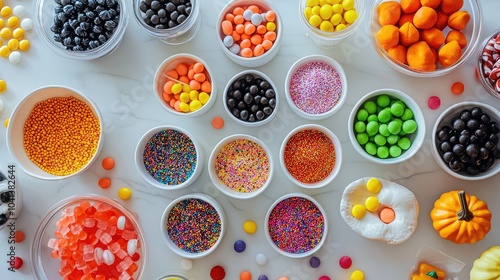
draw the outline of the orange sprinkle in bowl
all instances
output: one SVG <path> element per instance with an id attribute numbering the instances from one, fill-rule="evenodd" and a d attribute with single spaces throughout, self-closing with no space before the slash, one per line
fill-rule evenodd
<path id="1" fill-rule="evenodd" d="M 70 88 L 59 86 L 47 86 L 35 90 L 20 101 L 14 110 L 10 118 L 10 123 L 7 129 L 7 145 L 9 152 L 25 173 L 36 178 L 47 180 L 56 180 L 68 178 L 84 171 L 96 160 L 101 149 L 103 138 L 102 118 L 96 105 L 86 96 Z"/>

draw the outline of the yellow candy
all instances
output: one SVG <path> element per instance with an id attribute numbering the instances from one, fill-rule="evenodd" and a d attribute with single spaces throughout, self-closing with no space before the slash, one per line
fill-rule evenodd
<path id="1" fill-rule="evenodd" d="M 327 4 L 327 0 L 319 0 L 319 5 L 322 6 L 326 4 Z"/>
<path id="2" fill-rule="evenodd" d="M 331 5 L 337 4 L 340 3 L 340 0 L 327 0 L 327 3 Z"/>
<path id="3" fill-rule="evenodd" d="M 358 17 L 358 15 L 356 11 L 354 10 L 349 10 L 344 13 L 344 20 L 349 24 L 354 22 Z"/>
<path id="4" fill-rule="evenodd" d="M 309 7 L 313 7 L 319 5 L 319 0 L 308 0 L 307 2 L 307 6 Z"/>
<path id="5" fill-rule="evenodd" d="M 340 31 L 348 27 L 344 24 L 342 23 L 340 24 L 338 24 L 335 29 L 336 31 Z"/>
<path id="6" fill-rule="evenodd" d="M 202 104 L 199 100 L 195 100 L 191 102 L 190 102 L 189 106 L 191 111 L 196 111 L 201 108 Z"/>
<path id="7" fill-rule="evenodd" d="M 210 97 L 210 95 L 209 94 L 205 92 L 201 92 L 198 96 L 198 100 L 202 103 L 200 104 L 206 104 L 208 101 Z"/>
<path id="8" fill-rule="evenodd" d="M 18 40 L 22 40 L 24 37 L 25 32 L 24 29 L 20 28 L 16 28 L 12 33 L 13 38 Z"/>
<path id="9" fill-rule="evenodd" d="M 276 28 L 276 24 L 273 22 L 267 22 L 266 25 L 266 29 L 269 31 L 274 31 Z"/>
<path id="10" fill-rule="evenodd" d="M 329 21 L 326 20 L 322 22 L 320 26 L 320 30 L 327 32 L 332 32 L 334 31 L 334 27 L 332 23 Z"/>
<path id="11" fill-rule="evenodd" d="M 320 6 L 314 6 L 311 11 L 312 15 L 318 15 L 319 17 L 320 11 Z"/>
<path id="12" fill-rule="evenodd" d="M 8 27 L 13 28 L 17 28 L 19 26 L 20 22 L 19 18 L 15 16 L 13 16 L 9 18 L 7 22 Z"/>
<path id="13" fill-rule="evenodd" d="M 312 8 L 310 7 L 306 7 L 306 9 L 304 9 L 304 16 L 307 18 L 305 19 L 309 19 L 312 15 Z"/>
<path id="14" fill-rule="evenodd" d="M 350 279 L 353 280 L 364 280 L 364 274 L 363 272 L 359 270 L 356 270 L 352 272 Z"/>
<path id="15" fill-rule="evenodd" d="M 188 92 L 182 92 L 180 95 L 179 100 L 182 102 L 188 103 L 190 100 L 190 96 Z"/>
<path id="16" fill-rule="evenodd" d="M 0 30 L 0 37 L 1 37 L 6 40 L 10 38 L 12 35 L 12 30 L 10 28 L 6 27 L 5 27 Z"/>
<path id="17" fill-rule="evenodd" d="M 12 8 L 10 6 L 7 6 L 3 7 L 0 11 L 0 15 L 3 17 L 9 17 L 12 13 Z"/>
<path id="18" fill-rule="evenodd" d="M 334 14 L 342 14 L 344 9 L 343 8 L 342 4 L 336 4 L 332 5 L 332 10 Z"/>
<path id="19" fill-rule="evenodd" d="M 252 234 L 256 232 L 257 226 L 255 222 L 250 220 L 247 221 L 246 220 L 243 226 L 244 231 L 249 234 Z"/>
<path id="20" fill-rule="evenodd" d="M 367 190 L 372 193 L 377 194 L 379 193 L 382 187 L 381 183 L 380 182 L 377 178 L 371 178 L 367 181 L 366 186 Z"/>
<path id="21" fill-rule="evenodd" d="M 6 46 L 1 46 L 0 49 L 0 56 L 6 58 L 9 56 L 11 51 L 10 51 L 9 47 L 5 45 Z"/>
<path id="22" fill-rule="evenodd" d="M 6 92 L 5 91 L 7 87 L 6 82 L 4 80 L 0 80 L 0 93 Z"/>
<path id="23" fill-rule="evenodd" d="M 17 50 L 19 47 L 19 41 L 16 39 L 10 39 L 7 44 L 7 45 L 11 51 Z"/>
<path id="24" fill-rule="evenodd" d="M 324 4 L 326 5 L 322 5 L 320 9 L 320 17 L 325 20 L 329 20 L 333 13 L 332 6 L 328 5 L 330 4 Z"/>
<path id="25" fill-rule="evenodd" d="M 183 87 L 182 84 L 178 83 L 177 83 L 173 85 L 171 89 L 173 94 L 177 94 L 181 92 Z"/>
<path id="26" fill-rule="evenodd" d="M 343 9 L 346 10 L 352 10 L 354 7 L 354 0 L 343 0 L 342 3 Z"/>
<path id="27" fill-rule="evenodd" d="M 4 123 L 4 127 L 7 128 L 10 121 L 10 118 L 6 118 L 8 119 L 5 119 Z"/>
<path id="28" fill-rule="evenodd" d="M 21 40 L 19 43 L 19 49 L 22 51 L 28 51 L 30 48 L 30 42 L 27 40 Z"/>
<path id="29" fill-rule="evenodd" d="M 185 92 L 189 93 L 192 89 L 190 87 L 188 84 L 184 84 L 182 87 L 182 91 Z"/>
<path id="30" fill-rule="evenodd" d="M 321 17 L 317 15 L 313 15 L 309 20 L 309 23 L 314 26 L 316 27 L 320 27 L 318 26 L 320 25 L 322 21 Z"/>
<path id="31" fill-rule="evenodd" d="M 5 23 L 3 19 L 0 18 L 0 29 L 4 28 L 5 27 Z"/>
<path id="32" fill-rule="evenodd" d="M 361 219 L 365 216 L 366 212 L 366 207 L 360 204 L 356 204 L 352 209 L 352 215 L 357 219 Z"/>
<path id="33" fill-rule="evenodd" d="M 380 203 L 377 197 L 373 196 L 369 196 L 365 201 L 365 207 L 368 211 L 373 212 L 377 210 L 380 205 Z"/>
<path id="34" fill-rule="evenodd" d="M 330 23 L 331 21 L 332 25 L 336 26 L 341 23 L 342 17 L 340 14 L 334 14 L 330 19 Z"/>
<path id="35" fill-rule="evenodd" d="M 131 195 L 132 195 L 132 191 L 128 188 L 120 188 L 118 192 L 118 197 L 123 200 L 127 200 L 130 199 Z"/>
<path id="36" fill-rule="evenodd" d="M 179 109 L 180 108 L 182 112 L 189 112 L 190 108 L 189 104 L 185 102 L 181 102 L 179 105 Z"/>
<path id="37" fill-rule="evenodd" d="M 198 100 L 198 98 L 199 92 L 196 90 L 192 90 L 189 92 L 189 96 L 190 100 Z"/>

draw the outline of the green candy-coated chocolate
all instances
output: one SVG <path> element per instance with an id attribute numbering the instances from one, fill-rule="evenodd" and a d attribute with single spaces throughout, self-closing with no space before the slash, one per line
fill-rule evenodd
<path id="1" fill-rule="evenodd" d="M 388 144 L 392 145 L 396 144 L 400 137 L 397 135 L 391 135 L 386 138 L 388 139 L 386 139 Z"/>
<path id="2" fill-rule="evenodd" d="M 391 119 L 392 116 L 391 113 L 390 109 L 386 108 L 382 110 L 378 113 L 378 120 L 382 123 L 388 123 Z"/>
<path id="3" fill-rule="evenodd" d="M 415 132 L 417 129 L 417 123 L 413 120 L 405 120 L 402 127 L 403 131 L 409 134 Z"/>
<path id="4" fill-rule="evenodd" d="M 359 133 L 361 133 L 365 131 L 366 127 L 365 123 L 361 121 L 357 121 L 359 122 L 356 122 L 355 127 L 355 131 Z"/>
<path id="5" fill-rule="evenodd" d="M 356 135 L 356 138 L 359 144 L 362 145 L 366 144 L 369 140 L 369 138 L 367 134 L 365 133 L 360 133 Z"/>
<path id="6" fill-rule="evenodd" d="M 403 115 L 404 111 L 404 107 L 401 103 L 395 102 L 391 107 L 390 109 L 393 116 L 399 117 Z"/>
<path id="7" fill-rule="evenodd" d="M 409 138 L 405 137 L 404 137 L 398 140 L 398 146 L 403 150 L 408 150 L 410 148 L 411 144 L 411 142 Z"/>
<path id="8" fill-rule="evenodd" d="M 372 114 L 368 116 L 367 121 L 369 122 L 373 121 L 377 122 L 379 121 L 378 118 L 377 114 Z"/>
<path id="9" fill-rule="evenodd" d="M 363 107 L 369 114 L 373 114 L 376 113 L 377 107 L 376 103 L 370 100 L 365 102 Z"/>
<path id="10" fill-rule="evenodd" d="M 389 150 L 386 146 L 382 146 L 377 148 L 377 156 L 382 159 L 388 158 L 389 154 Z"/>
<path id="11" fill-rule="evenodd" d="M 385 95 L 379 95 L 377 98 L 377 105 L 383 108 L 388 107 L 390 103 L 390 99 L 389 96 Z"/>
<path id="12" fill-rule="evenodd" d="M 369 154 L 373 156 L 377 154 L 377 148 L 375 144 L 373 143 L 370 142 L 366 143 L 365 147 L 365 151 Z"/>
<path id="13" fill-rule="evenodd" d="M 391 157 L 395 158 L 400 156 L 402 152 L 401 148 L 397 146 L 394 145 L 389 148 L 389 153 Z"/>
<path id="14" fill-rule="evenodd" d="M 407 107 L 404 111 L 403 116 L 402 114 L 401 119 L 405 121 L 413 118 L 414 115 L 413 114 L 412 110 L 408 108 Z"/>
<path id="15" fill-rule="evenodd" d="M 369 115 L 369 113 L 364 109 L 360 109 L 357 114 L 357 118 L 359 121 L 363 121 L 367 120 L 367 119 Z"/>
<path id="16" fill-rule="evenodd" d="M 379 146 L 383 146 L 385 145 L 387 141 L 386 142 L 386 137 L 385 137 L 380 134 L 378 134 L 374 136 L 374 140 L 375 144 Z"/>
<path id="17" fill-rule="evenodd" d="M 379 132 L 382 136 L 387 137 L 391 134 L 388 129 L 388 125 L 386 124 L 380 124 L 379 127 Z"/>
<path id="18" fill-rule="evenodd" d="M 368 136 L 372 136 L 378 133 L 379 126 L 378 122 L 374 121 L 370 121 L 367 125 L 366 127 L 366 131 L 368 135 Z"/>
<path id="19" fill-rule="evenodd" d="M 401 125 L 398 121 L 394 120 L 388 124 L 388 129 L 391 134 L 397 134 L 399 133 L 401 129 Z"/>

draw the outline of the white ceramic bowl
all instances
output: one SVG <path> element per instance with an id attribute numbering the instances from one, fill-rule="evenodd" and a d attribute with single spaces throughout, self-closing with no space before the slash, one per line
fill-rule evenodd
<path id="1" fill-rule="evenodd" d="M 170 45 L 178 45 L 186 43 L 193 39 L 198 32 L 201 26 L 201 15 L 199 11 L 199 7 L 198 0 L 190 0 L 192 9 L 191 13 L 184 22 L 172 28 L 163 29 L 159 29 L 152 27 L 145 22 L 143 18 L 145 15 L 140 9 L 140 5 L 143 0 L 134 0 L 133 3 L 134 14 L 136 20 L 143 29 L 151 35 Z M 168 1 L 164 3 L 162 1 L 162 6 L 172 1 Z"/>
<path id="2" fill-rule="evenodd" d="M 153 86 L 157 100 L 165 110 L 172 114 L 179 116 L 200 116 L 209 110 L 215 102 L 216 99 L 217 89 L 213 75 L 214 72 L 209 68 L 208 64 L 198 57 L 194 55 L 186 53 L 179 53 L 169 57 L 162 62 L 158 68 L 155 75 Z M 198 62 L 203 64 L 205 69 L 204 72 L 208 80 L 212 86 L 212 90 L 208 102 L 199 109 L 195 111 L 183 112 L 177 111 L 166 102 L 163 97 L 164 88 L 164 84 L 169 80 L 166 75 L 167 71 L 174 69 L 179 63 L 192 64 Z"/>
<path id="3" fill-rule="evenodd" d="M 47 180 L 56 180 L 68 178 L 81 173 L 87 169 L 97 158 L 101 150 L 103 143 L 103 124 L 101 115 L 97 107 L 91 99 L 71 88 L 60 86 L 47 86 L 35 90 L 22 99 L 14 109 L 10 118 L 9 124 L 7 128 L 6 139 L 8 149 L 11 155 L 25 173 L 36 178 Z M 77 171 L 69 175 L 61 176 L 50 174 L 43 170 L 32 162 L 28 157 L 25 151 L 23 140 L 24 136 L 24 126 L 34 106 L 38 103 L 54 97 L 74 97 L 87 105 L 98 120 L 99 120 L 100 126 L 98 145 L 96 151 L 87 164 Z"/>
<path id="4" fill-rule="evenodd" d="M 249 69 L 241 72 L 232 77 L 227 84 L 224 90 L 223 97 L 224 108 L 226 112 L 233 120 L 242 125 L 252 127 L 263 125 L 269 122 L 274 118 L 278 111 L 279 103 L 279 98 L 276 85 L 274 83 L 267 75 L 257 70 Z M 231 89 L 231 86 L 235 81 L 244 77 L 249 74 L 252 75 L 256 78 L 261 78 L 269 83 L 272 89 L 274 90 L 275 94 L 276 105 L 275 106 L 272 113 L 261 120 L 253 122 L 241 120 L 234 115 L 229 107 L 227 102 L 229 98 L 228 94 Z"/>
<path id="5" fill-rule="evenodd" d="M 298 127 L 292 130 L 285 138 L 281 146 L 280 151 L 280 162 L 282 169 L 285 174 L 287 178 L 297 185 L 304 188 L 309 189 L 322 187 L 330 183 L 338 174 L 341 167 L 342 159 L 342 152 L 341 143 L 337 136 L 331 131 L 327 128 L 323 126 L 315 124 L 307 124 Z M 290 139 L 292 137 L 298 133 L 303 132 L 308 130 L 318 131 L 325 135 L 330 139 L 333 144 L 335 153 L 335 163 L 330 173 L 322 180 L 317 182 L 311 183 L 302 182 L 293 176 L 288 169 L 285 163 L 285 150 Z"/>
<path id="6" fill-rule="evenodd" d="M 349 26 L 345 30 L 331 32 L 323 31 L 316 27 L 310 24 L 305 15 L 304 11 L 307 6 L 307 0 L 300 0 L 298 9 L 299 13 L 299 21 L 302 25 L 306 32 L 306 36 L 310 37 L 314 42 L 318 46 L 325 48 L 332 48 L 336 46 L 342 42 L 357 30 L 360 25 L 362 24 L 365 11 L 365 7 L 366 5 L 364 0 L 355 0 L 354 6 L 358 15 L 358 19 Z"/>
<path id="7" fill-rule="evenodd" d="M 136 146 L 135 155 L 135 164 L 137 169 L 144 180 L 151 185 L 160 189 L 169 190 L 176 190 L 184 188 L 192 184 L 199 176 L 203 172 L 204 156 L 203 151 L 200 144 L 198 142 L 189 132 L 179 127 L 165 125 L 152 128 L 143 135 Z M 169 185 L 162 183 L 154 178 L 146 169 L 144 161 L 144 154 L 145 148 L 150 139 L 158 133 L 165 130 L 169 130 L 181 133 L 188 137 L 195 147 L 196 153 L 196 159 L 195 161 L 196 165 L 190 177 L 181 183 Z"/>
<path id="8" fill-rule="evenodd" d="M 288 103 L 292 110 L 297 114 L 302 117 L 306 119 L 313 120 L 319 120 L 324 119 L 331 116 L 337 112 L 345 102 L 348 90 L 347 80 L 346 75 L 342 67 L 338 62 L 331 58 L 327 56 L 321 55 L 309 55 L 298 60 L 292 65 L 287 74 L 285 81 L 285 96 Z M 341 91 L 340 96 L 332 108 L 325 112 L 316 114 L 307 112 L 297 106 L 293 100 L 291 95 L 290 88 L 290 84 L 295 73 L 300 69 L 310 63 L 325 63 L 336 70 L 338 72 L 342 88 Z"/>
<path id="9" fill-rule="evenodd" d="M 169 249 L 178 255 L 185 258 L 192 259 L 196 259 L 208 256 L 210 254 L 217 248 L 222 241 L 225 232 L 227 227 L 226 219 L 224 211 L 220 204 L 216 200 L 209 196 L 204 194 L 198 193 L 193 193 L 179 197 L 174 200 L 168 205 L 163 213 L 161 220 L 160 226 L 161 234 Z M 167 221 L 172 210 L 177 204 L 188 200 L 201 200 L 211 205 L 215 210 L 217 212 L 220 219 L 220 233 L 217 240 L 212 247 L 204 251 L 198 252 L 190 252 L 186 250 L 183 250 L 176 245 L 169 235 L 167 229 Z"/>
<path id="10" fill-rule="evenodd" d="M 184 273 L 180 272 L 176 272 L 174 273 L 169 273 L 158 278 L 156 279 L 159 280 L 194 280 L 194 278 Z"/>
<path id="11" fill-rule="evenodd" d="M 453 171 L 443 159 L 437 146 L 440 141 L 437 138 L 437 133 L 442 127 L 447 126 L 451 127 L 451 123 L 453 119 L 459 117 L 460 112 L 464 110 L 469 110 L 474 107 L 479 107 L 483 113 L 487 113 L 491 119 L 492 122 L 496 122 L 497 128 L 500 123 L 500 112 L 492 106 L 477 102 L 470 102 L 468 101 L 455 104 L 443 111 L 434 124 L 432 132 L 432 153 L 438 165 L 449 174 L 457 178 L 465 180 L 480 180 L 492 177 L 500 172 L 500 159 L 497 157 L 494 163 L 487 171 L 474 175 L 467 174 L 466 172 L 461 171 L 457 172 Z M 498 144 L 496 144 L 497 149 L 500 148 Z"/>
<path id="12" fill-rule="evenodd" d="M 61 43 L 54 40 L 54 32 L 50 29 L 54 22 L 54 10 L 58 4 L 52 0 L 37 0 L 35 4 L 35 15 L 34 22 L 35 28 L 39 36 L 48 48 L 49 47 L 54 53 L 66 58 L 78 60 L 89 60 L 96 59 L 105 55 L 111 54 L 120 44 L 123 38 L 128 22 L 128 14 L 127 5 L 125 0 L 115 0 L 119 5 L 120 14 L 117 26 L 110 38 L 103 44 L 95 48 L 82 51 L 74 51 L 68 50 Z M 86 23 L 94 24 L 89 19 Z"/>
<path id="13" fill-rule="evenodd" d="M 462 51 L 462 55 L 460 59 L 450 66 L 444 67 L 438 64 L 437 70 L 429 71 L 424 71 L 410 67 L 391 58 L 386 50 L 382 47 L 377 39 L 377 31 L 382 27 L 378 21 L 377 8 L 379 4 L 391 0 L 376 0 L 372 8 L 370 18 L 370 36 L 375 49 L 385 62 L 393 68 L 401 73 L 411 76 L 424 78 L 431 77 L 438 77 L 447 74 L 451 72 L 466 62 L 471 55 L 475 54 L 482 28 L 482 14 L 478 0 L 464 0 L 463 7 L 459 10 L 466 10 L 470 15 L 470 20 L 466 28 L 462 31 L 465 35 L 467 39 L 467 46 Z M 447 27 L 443 30 L 445 38 L 451 28 Z"/>
<path id="14" fill-rule="evenodd" d="M 365 158 L 375 163 L 382 164 L 394 164 L 403 162 L 415 155 L 422 145 L 425 137 L 425 120 L 422 112 L 418 104 L 409 96 L 399 90 L 391 89 L 380 89 L 371 92 L 362 97 L 355 105 L 350 114 L 348 124 L 348 131 L 351 142 L 357 152 Z M 375 101 L 377 96 L 382 95 L 383 94 L 387 95 L 390 97 L 401 100 L 405 104 L 407 108 L 411 109 L 413 113 L 413 118 L 417 124 L 418 127 L 416 131 L 409 135 L 407 135 L 411 142 L 411 147 L 407 150 L 402 152 L 399 157 L 389 157 L 384 159 L 368 154 L 358 142 L 356 138 L 356 134 L 354 128 L 358 112 L 365 102 L 369 100 Z"/>
<path id="15" fill-rule="evenodd" d="M 223 139 L 219 142 L 213 150 L 210 156 L 208 166 L 209 175 L 212 182 L 217 188 L 221 192 L 231 197 L 241 199 L 249 199 L 255 197 L 263 192 L 269 186 L 272 179 L 274 170 L 274 166 L 270 149 L 260 140 L 254 137 L 249 135 L 239 134 L 234 134 Z M 259 187 L 254 190 L 247 192 L 243 192 L 234 190 L 225 184 L 218 175 L 216 170 L 217 158 L 222 149 L 227 145 L 233 142 L 240 140 L 246 140 L 252 142 L 257 145 L 264 151 L 268 160 L 269 170 L 268 176 L 263 185 Z M 246 155 L 241 155 L 242 159 Z M 242 150 L 241 152 L 246 152 Z"/>
<path id="16" fill-rule="evenodd" d="M 268 241 L 272 248 L 282 255 L 291 258 L 303 258 L 311 255 L 318 251 L 324 243 L 326 239 L 328 231 L 328 221 L 326 213 L 319 203 L 311 197 L 307 195 L 300 193 L 291 193 L 281 197 L 274 202 L 269 209 L 266 215 L 264 227 L 265 234 Z M 271 236 L 270 231 L 269 222 L 270 216 L 275 208 L 279 204 L 284 201 L 291 198 L 298 198 L 307 200 L 313 203 L 318 209 L 320 211 L 324 221 L 323 226 L 323 230 L 321 240 L 317 243 L 315 247 L 309 250 L 302 253 L 295 253 L 287 252 L 276 245 Z"/>
<path id="17" fill-rule="evenodd" d="M 232 0 L 226 4 L 219 14 L 216 25 L 216 32 L 217 40 L 224 53 L 229 59 L 235 63 L 245 67 L 252 68 L 259 67 L 271 61 L 276 56 L 279 51 L 283 32 L 283 26 L 282 19 L 278 11 L 270 2 L 263 0 Z M 251 5 L 257 5 L 263 12 L 271 10 L 276 14 L 276 18 L 275 22 L 276 26 L 276 38 L 272 47 L 263 54 L 259 56 L 255 57 L 246 58 L 238 54 L 233 53 L 224 45 L 223 40 L 224 36 L 221 26 L 222 22 L 225 18 L 225 15 L 236 7 L 248 6 Z"/>

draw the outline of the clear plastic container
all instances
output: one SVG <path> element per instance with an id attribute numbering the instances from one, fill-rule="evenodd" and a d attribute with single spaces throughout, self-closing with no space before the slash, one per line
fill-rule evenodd
<path id="1" fill-rule="evenodd" d="M 192 5 L 192 10 L 191 12 L 184 22 L 172 28 L 163 29 L 159 29 L 152 27 L 146 23 L 143 19 L 143 14 L 139 8 L 140 4 L 143 0 L 133 0 L 133 4 L 134 14 L 137 21 L 141 27 L 151 35 L 159 39 L 167 44 L 174 45 L 178 45 L 183 44 L 188 42 L 195 37 L 199 30 L 201 26 L 202 20 L 201 14 L 199 10 L 199 5 L 198 0 L 189 0 Z"/>
<path id="2" fill-rule="evenodd" d="M 478 49 L 477 67 L 478 71 L 479 79 L 482 85 L 487 92 L 492 96 L 500 100 L 500 92 L 495 89 L 496 85 L 489 79 L 485 73 L 484 67 L 483 54 L 485 53 L 485 49 L 491 39 L 495 39 L 500 33 L 500 30 L 497 30 L 491 35 L 486 38 L 480 45 Z M 497 53 L 499 52 L 497 51 L 493 51 Z M 492 70 L 494 69 L 489 69 Z"/>

